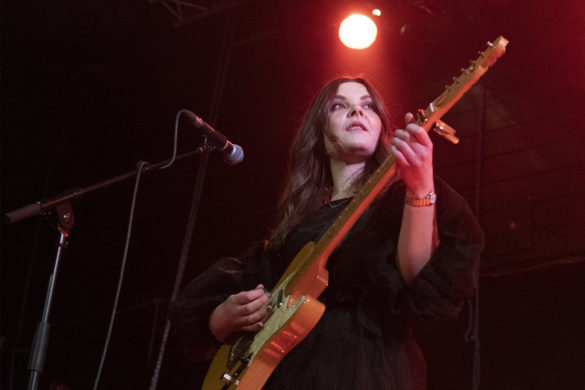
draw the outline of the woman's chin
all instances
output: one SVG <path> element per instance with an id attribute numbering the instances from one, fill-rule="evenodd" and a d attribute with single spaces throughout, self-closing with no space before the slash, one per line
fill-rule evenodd
<path id="1" fill-rule="evenodd" d="M 355 164 L 364 163 L 372 157 L 373 153 L 370 149 L 355 149 L 345 153 L 337 158 L 340 161 L 342 161 L 347 164 Z"/>

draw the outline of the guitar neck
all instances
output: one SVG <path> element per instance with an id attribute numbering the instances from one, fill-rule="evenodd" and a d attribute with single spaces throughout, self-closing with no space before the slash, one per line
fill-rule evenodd
<path id="1" fill-rule="evenodd" d="M 289 292 L 310 268 L 316 267 L 320 270 L 324 270 L 329 256 L 340 243 L 355 223 L 389 182 L 396 173 L 395 158 L 391 153 L 371 176 L 354 198 L 345 208 L 340 215 L 317 242 L 311 252 L 298 267 L 289 283 Z M 454 135 L 454 130 L 437 129 L 435 125 L 446 126 L 440 119 L 471 87 L 504 52 L 508 42 L 504 37 L 500 36 L 492 43 L 488 41 L 488 48 L 479 53 L 479 57 L 466 68 L 461 69 L 461 74 L 453 79 L 453 83 L 446 87 L 445 91 L 440 95 L 423 110 L 419 111 L 416 122 L 427 131 L 434 128 L 441 135 L 457 144 L 458 140 Z"/>
<path id="2" fill-rule="evenodd" d="M 355 223 L 396 173 L 395 157 L 391 154 L 370 177 L 361 189 L 317 242 L 311 252 L 298 267 L 297 270 L 288 284 L 288 288 L 289 292 L 306 273 L 311 267 L 317 267 L 324 271 L 328 257 L 339 244 Z"/>
<path id="3" fill-rule="evenodd" d="M 390 180 L 396 173 L 395 159 L 393 155 L 390 155 L 371 176 L 360 190 L 315 245 L 314 251 L 318 257 L 328 257 L 342 240 L 347 233 L 363 213 L 383 189 Z"/>

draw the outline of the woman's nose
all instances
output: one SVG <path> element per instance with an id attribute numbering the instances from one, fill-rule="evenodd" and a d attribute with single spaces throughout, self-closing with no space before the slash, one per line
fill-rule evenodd
<path id="1" fill-rule="evenodd" d="M 352 105 L 349 110 L 348 113 L 348 117 L 351 117 L 355 115 L 357 116 L 361 116 L 363 115 L 363 111 L 361 107 L 358 105 Z"/>

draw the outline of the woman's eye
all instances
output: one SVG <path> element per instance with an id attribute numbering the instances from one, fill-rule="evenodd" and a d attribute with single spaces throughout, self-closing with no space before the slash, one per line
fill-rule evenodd
<path id="1" fill-rule="evenodd" d="M 372 110 L 375 108 L 373 103 L 367 103 L 369 104 L 365 104 L 364 107 L 365 109 Z"/>
<path id="2" fill-rule="evenodd" d="M 331 108 L 331 110 L 336 110 L 344 108 L 344 105 L 340 103 L 334 103 Z"/>

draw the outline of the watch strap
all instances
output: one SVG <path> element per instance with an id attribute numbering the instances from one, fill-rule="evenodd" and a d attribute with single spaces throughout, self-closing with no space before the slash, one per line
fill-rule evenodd
<path id="1" fill-rule="evenodd" d="M 406 197 L 405 202 L 408 205 L 414 207 L 420 207 L 431 206 L 436 203 L 437 197 L 437 193 L 433 192 L 428 193 L 425 197 L 419 198 L 410 197 Z"/>

